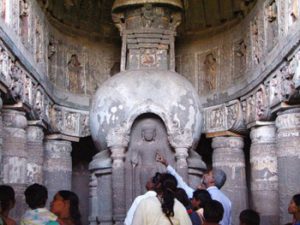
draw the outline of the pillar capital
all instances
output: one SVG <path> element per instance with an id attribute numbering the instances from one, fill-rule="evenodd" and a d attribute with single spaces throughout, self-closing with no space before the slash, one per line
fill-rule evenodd
<path id="1" fill-rule="evenodd" d="M 291 129 L 296 128 L 294 129 L 299 129 L 300 125 L 300 108 L 295 108 L 297 109 L 291 109 L 283 111 L 278 113 L 278 115 L 276 119 L 276 127 L 279 129 L 287 129 L 285 128 Z M 288 132 L 293 136 L 300 136 L 300 132 Z"/>
<path id="2" fill-rule="evenodd" d="M 27 127 L 27 120 L 25 116 L 25 112 L 11 109 L 4 109 L 2 110 L 3 120 L 3 125 L 7 127 L 17 128 L 24 129 Z"/>
<path id="3" fill-rule="evenodd" d="M 251 128 L 250 136 L 252 143 L 252 144 L 257 143 L 275 143 L 276 131 L 275 123 L 272 123 L 272 124 L 257 126 Z"/>
<path id="4" fill-rule="evenodd" d="M 111 149 L 120 148 L 122 149 L 127 147 L 129 142 L 129 136 L 127 133 L 126 129 L 124 129 L 121 127 L 115 127 L 117 128 L 112 128 L 109 132 L 106 138 L 108 147 Z"/>
<path id="5" fill-rule="evenodd" d="M 244 146 L 244 142 L 243 137 L 229 136 L 230 137 L 221 136 L 219 137 L 214 137 L 212 141 L 212 147 L 213 149 L 222 148 L 238 148 L 242 149 Z"/>

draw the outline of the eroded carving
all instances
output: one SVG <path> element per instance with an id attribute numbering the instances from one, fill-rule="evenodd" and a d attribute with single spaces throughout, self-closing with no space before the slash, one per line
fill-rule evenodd
<path id="1" fill-rule="evenodd" d="M 83 82 L 81 81 L 82 71 L 82 66 L 76 54 L 72 54 L 68 63 L 68 74 L 67 76 L 69 80 L 69 90 L 74 93 L 83 93 Z"/>
<path id="2" fill-rule="evenodd" d="M 204 69 L 206 77 L 205 81 L 207 86 L 209 90 L 214 90 L 216 89 L 217 81 L 217 69 L 218 63 L 215 54 L 212 52 L 206 55 L 203 63 L 204 65 Z"/>
<path id="3" fill-rule="evenodd" d="M 237 79 L 243 76 L 245 72 L 246 67 L 247 51 L 247 46 L 243 38 L 234 44 L 234 79 Z"/>
<path id="4" fill-rule="evenodd" d="M 267 21 L 268 21 L 267 26 L 267 47 L 268 51 L 271 51 L 278 41 L 278 9 L 276 0 L 271 0 L 266 6 L 265 12 Z"/>

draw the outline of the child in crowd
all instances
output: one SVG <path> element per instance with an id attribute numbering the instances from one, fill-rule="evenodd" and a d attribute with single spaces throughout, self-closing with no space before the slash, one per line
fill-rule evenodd
<path id="1" fill-rule="evenodd" d="M 45 186 L 36 183 L 31 185 L 24 192 L 27 205 L 31 208 L 30 209 L 26 211 L 21 220 L 21 225 L 58 225 L 59 223 L 55 221 L 57 220 L 57 216 L 49 211 L 49 210 L 45 208 L 46 203 L 48 198 L 48 192 Z"/>

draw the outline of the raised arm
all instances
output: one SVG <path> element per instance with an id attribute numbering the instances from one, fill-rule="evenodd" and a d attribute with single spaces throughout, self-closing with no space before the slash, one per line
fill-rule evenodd
<path id="1" fill-rule="evenodd" d="M 176 179 L 178 183 L 178 187 L 179 187 L 185 190 L 189 198 L 192 198 L 194 190 L 194 189 L 190 187 L 176 171 L 172 166 L 168 164 L 167 160 L 161 155 L 158 153 L 157 152 L 156 159 L 156 160 L 166 166 L 167 172 L 173 175 Z"/>

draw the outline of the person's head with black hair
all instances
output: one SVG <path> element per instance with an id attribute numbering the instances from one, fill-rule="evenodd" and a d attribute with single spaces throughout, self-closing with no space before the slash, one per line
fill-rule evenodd
<path id="1" fill-rule="evenodd" d="M 180 201 L 186 208 L 191 206 L 191 203 L 184 189 L 180 188 L 177 188 L 175 195 L 176 199 Z"/>
<path id="2" fill-rule="evenodd" d="M 9 217 L 9 213 L 11 209 L 15 206 L 15 194 L 14 190 L 11 186 L 5 185 L 0 185 L 0 199 L 1 211 L 0 213 L 5 224 L 6 223 L 16 224 L 16 223 L 13 219 Z"/>
<path id="3" fill-rule="evenodd" d="M 24 193 L 26 202 L 31 209 L 44 208 L 47 200 L 48 198 L 48 192 L 45 186 L 36 183 L 34 184 L 33 184 L 28 187 L 27 188 Z"/>
<path id="4" fill-rule="evenodd" d="M 157 191 L 158 195 L 162 198 L 162 210 L 167 217 L 173 217 L 174 215 L 174 208 L 175 198 L 175 194 L 177 190 L 177 182 L 176 178 L 172 175 L 167 173 L 162 173 L 160 179 L 159 183 L 157 186 Z"/>
<path id="5" fill-rule="evenodd" d="M 296 221 L 300 221 L 300 193 L 295 195 L 292 198 L 288 207 L 288 213 L 293 215 L 293 216 Z"/>
<path id="6" fill-rule="evenodd" d="M 240 225 L 259 225 L 260 223 L 260 218 L 259 213 L 251 209 L 245 209 L 247 210 L 243 210 L 240 214 L 239 217 L 240 221 Z"/>
<path id="7" fill-rule="evenodd" d="M 204 214 L 205 222 L 210 223 L 220 224 L 218 223 L 222 220 L 224 212 L 224 209 L 221 203 L 215 200 L 211 200 L 206 203 L 204 207 Z"/>
<path id="8" fill-rule="evenodd" d="M 161 174 L 162 173 L 157 172 L 156 174 L 147 181 L 146 186 L 145 186 L 147 191 L 151 190 L 155 190 L 160 180 Z"/>
<path id="9" fill-rule="evenodd" d="M 207 190 L 203 189 L 198 189 L 193 192 L 193 197 L 191 201 L 192 207 L 196 210 L 200 208 L 204 208 L 204 207 L 207 202 L 212 200 L 210 193 Z"/>
<path id="10" fill-rule="evenodd" d="M 0 198 L 2 213 L 9 211 L 14 207 L 15 203 L 15 194 L 14 190 L 11 186 L 5 185 L 0 185 Z"/>

